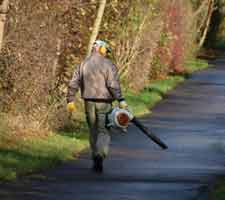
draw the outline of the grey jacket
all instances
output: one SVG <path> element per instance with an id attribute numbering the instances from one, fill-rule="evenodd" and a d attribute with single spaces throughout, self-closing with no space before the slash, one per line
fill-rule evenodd
<path id="1" fill-rule="evenodd" d="M 116 66 L 112 64 L 110 60 L 104 57 L 97 53 L 94 53 L 84 61 L 75 71 L 69 85 L 67 97 L 67 102 L 71 102 L 75 100 L 75 93 L 81 88 L 81 95 L 84 100 L 97 101 L 103 101 L 112 102 L 114 99 L 119 101 L 124 100 L 123 95 L 122 97 L 121 87 L 120 87 L 118 74 Z"/>

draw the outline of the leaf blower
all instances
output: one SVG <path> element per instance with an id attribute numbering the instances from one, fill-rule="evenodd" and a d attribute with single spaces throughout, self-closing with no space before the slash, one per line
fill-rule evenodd
<path id="1" fill-rule="evenodd" d="M 108 120 L 107 127 L 110 128 L 110 127 L 119 128 L 123 130 L 126 130 L 128 127 L 130 122 L 131 122 L 137 127 L 149 138 L 157 144 L 163 149 L 167 149 L 168 147 L 166 144 L 161 141 L 158 137 L 148 130 L 148 128 L 143 125 L 128 109 L 120 109 L 119 107 L 115 107 L 112 111 L 112 112 L 108 114 Z"/>

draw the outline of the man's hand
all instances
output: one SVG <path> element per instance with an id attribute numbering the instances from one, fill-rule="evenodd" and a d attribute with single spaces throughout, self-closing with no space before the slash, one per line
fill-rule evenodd
<path id="1" fill-rule="evenodd" d="M 128 107 L 128 105 L 125 100 L 123 100 L 119 102 L 119 108 L 123 109 L 127 109 Z"/>
<path id="2" fill-rule="evenodd" d="M 67 104 L 67 111 L 70 113 L 74 112 L 76 109 L 75 103 L 73 102 L 71 102 Z"/>

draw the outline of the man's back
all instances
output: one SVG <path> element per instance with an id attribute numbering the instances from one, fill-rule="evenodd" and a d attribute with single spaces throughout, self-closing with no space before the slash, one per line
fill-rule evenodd
<path id="1" fill-rule="evenodd" d="M 114 84 L 114 85 L 116 89 L 120 89 L 118 82 L 118 77 L 115 66 L 106 58 L 96 53 L 86 59 L 80 68 L 81 74 L 81 90 L 82 98 L 86 99 L 87 100 L 105 100 L 110 101 L 114 100 L 114 98 L 110 91 L 110 87 Z"/>

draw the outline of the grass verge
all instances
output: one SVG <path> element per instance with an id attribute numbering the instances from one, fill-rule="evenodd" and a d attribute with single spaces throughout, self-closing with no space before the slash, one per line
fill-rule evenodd
<path id="1" fill-rule="evenodd" d="M 4 121 L 0 121 L 0 180 L 14 180 L 18 175 L 22 175 L 39 171 L 40 170 L 55 166 L 58 163 L 68 160 L 74 159 L 75 155 L 82 150 L 87 147 L 88 143 L 87 128 L 82 121 L 76 132 L 69 130 L 62 131 L 58 134 L 52 133 L 44 138 L 25 138 L 17 140 L 12 136 L 6 136 L 10 133 L 10 129 L 4 125 Z M 138 116 L 148 113 L 150 113 L 150 109 L 159 101 L 161 100 L 168 91 L 172 89 L 180 82 L 184 81 L 186 77 L 179 75 L 168 76 L 165 80 L 158 80 L 154 81 L 138 94 L 132 91 L 128 91 L 124 94 L 128 103 L 133 110 L 133 113 Z M 208 66 L 207 62 L 200 60 L 194 60 L 187 63 L 187 68 L 192 72 L 206 68 Z"/>
<path id="2" fill-rule="evenodd" d="M 194 60 L 190 60 L 186 62 L 186 67 L 189 72 L 192 73 L 196 71 L 202 70 L 208 68 L 209 66 L 207 61 L 206 60 L 198 59 L 192 59 Z"/>
<path id="3" fill-rule="evenodd" d="M 78 154 L 82 150 L 87 147 L 87 133 L 79 133 L 62 134 L 50 133 L 46 136 L 41 138 L 37 137 L 23 138 L 18 138 L 11 133 L 9 128 L 5 126 L 1 126 L 4 122 L 0 123 L 0 180 L 10 181 L 15 179 L 19 176 L 33 173 L 39 171 L 43 169 L 50 168 L 64 161 L 74 159 Z"/>

